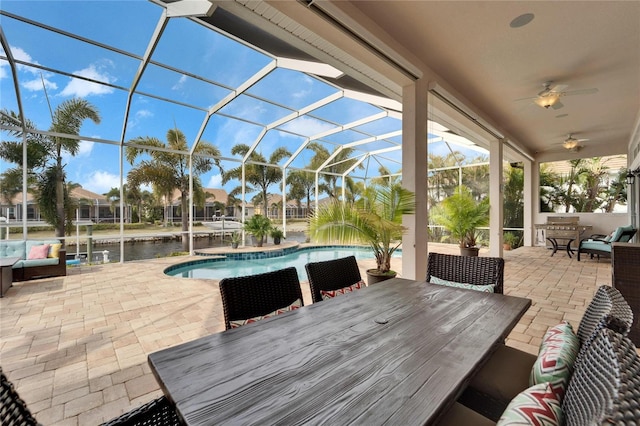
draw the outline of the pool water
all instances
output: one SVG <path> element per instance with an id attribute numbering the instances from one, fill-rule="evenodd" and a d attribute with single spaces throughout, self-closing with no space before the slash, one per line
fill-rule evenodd
<path id="1" fill-rule="evenodd" d="M 308 281 L 305 269 L 305 265 L 310 262 L 324 261 L 354 255 L 357 260 L 374 258 L 372 250 L 368 248 L 356 247 L 334 247 L 303 248 L 282 256 L 258 259 L 229 260 L 211 259 L 193 262 L 183 265 L 175 265 L 164 271 L 168 275 L 189 278 L 206 278 L 219 280 L 224 278 L 259 274 L 292 266 L 296 267 L 300 281 Z M 396 251 L 393 257 L 400 257 L 400 252 Z"/>

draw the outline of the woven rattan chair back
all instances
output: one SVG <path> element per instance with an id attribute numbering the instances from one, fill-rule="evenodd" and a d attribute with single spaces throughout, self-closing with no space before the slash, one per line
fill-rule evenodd
<path id="1" fill-rule="evenodd" d="M 179 426 L 183 425 L 177 413 L 169 401 L 163 396 L 128 412 L 107 422 L 102 424 L 102 426 Z M 5 426 L 28 426 L 41 425 L 36 420 L 24 402 L 19 396 L 13 385 L 8 379 L 0 367 L 0 425 Z"/>
<path id="2" fill-rule="evenodd" d="M 629 305 L 618 290 L 608 285 L 602 285 L 597 290 L 593 298 L 587 307 L 578 327 L 577 334 L 581 344 L 584 346 L 593 335 L 598 324 L 604 317 L 611 317 L 615 318 L 621 328 L 619 332 L 625 335 L 628 333 L 633 322 L 633 313 Z"/>
<path id="3" fill-rule="evenodd" d="M 0 367 L 0 425 L 5 426 L 30 426 L 39 424 L 35 419 L 27 407 L 25 402 L 20 398 L 12 383 L 8 379 Z"/>
<path id="4" fill-rule="evenodd" d="M 309 282 L 313 303 L 323 301 L 321 291 L 331 291 L 336 290 L 350 286 L 362 280 L 355 256 L 346 256 L 348 257 L 319 262 L 312 262 L 305 265 L 306 272 Z"/>
<path id="5" fill-rule="evenodd" d="M 632 342 L 621 334 L 607 328 L 601 328 L 596 334 L 584 355 L 581 363 L 577 364 L 568 386 L 563 402 L 563 413 L 566 426 L 579 426 L 607 424 L 634 425 L 640 424 L 640 359 Z"/>
<path id="6" fill-rule="evenodd" d="M 495 257 L 487 257 L 465 256 L 453 255 L 430 252 L 428 256 L 427 271 L 426 279 L 428 283 L 432 277 L 436 277 L 445 280 L 476 285 L 494 285 L 494 292 L 502 294 L 504 292 L 503 288 L 504 274 L 504 259 Z"/>
<path id="7" fill-rule="evenodd" d="M 227 278 L 221 280 L 219 284 L 225 320 L 225 326 L 227 330 L 231 328 L 230 321 L 239 321 L 261 316 L 289 306 L 298 299 L 303 306 L 302 294 L 296 267 L 289 267 L 283 269 L 255 275 Z"/>

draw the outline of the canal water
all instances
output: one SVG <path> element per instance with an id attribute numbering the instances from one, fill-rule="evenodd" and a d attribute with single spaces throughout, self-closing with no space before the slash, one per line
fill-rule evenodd
<path id="1" fill-rule="evenodd" d="M 138 241 L 132 242 L 125 242 L 124 253 L 125 261 L 152 259 L 160 257 L 165 257 L 176 252 L 182 252 L 182 245 L 180 240 L 162 241 Z M 120 242 L 115 243 L 103 244 L 94 244 L 91 263 L 103 263 L 103 251 L 107 250 L 109 262 L 120 262 Z M 201 237 L 194 239 L 194 249 L 229 246 L 229 242 L 216 238 Z M 67 248 L 67 259 L 73 258 L 77 252 L 81 254 L 81 260 L 86 262 L 86 257 L 87 249 L 86 245 L 81 245 L 77 250 L 75 245 L 69 245 Z M 304 232 L 289 232 L 287 236 L 286 240 L 296 242 L 305 242 L 306 236 Z M 251 241 L 247 239 L 248 245 Z"/>

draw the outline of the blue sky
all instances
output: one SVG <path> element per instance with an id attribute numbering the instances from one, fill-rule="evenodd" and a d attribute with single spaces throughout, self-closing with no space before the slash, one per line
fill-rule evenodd
<path id="1" fill-rule="evenodd" d="M 53 108 L 71 97 L 84 98 L 97 107 L 102 119 L 100 125 L 86 120 L 81 129 L 81 136 L 111 141 L 107 143 L 83 141 L 78 156 L 66 158 L 67 178 L 96 193 L 103 193 L 119 185 L 119 142 L 122 136 L 128 93 L 147 47 L 163 11 L 162 7 L 145 0 L 111 1 L 58 1 L 2 0 L 2 10 L 97 42 L 97 46 L 21 22 L 8 16 L 0 15 L 0 22 L 14 58 L 47 67 L 43 69 L 18 65 L 18 81 L 26 117 L 43 129 L 48 129 L 51 122 L 45 91 Z M 273 58 L 185 18 L 171 18 L 149 63 L 132 97 L 123 140 L 149 136 L 165 141 L 167 130 L 176 127 L 186 135 L 189 146 L 193 144 L 205 120 L 206 112 L 253 75 L 273 62 Z M 231 157 L 231 147 L 239 143 L 252 145 L 264 127 L 296 110 L 337 93 L 338 89 L 314 77 L 291 69 L 277 68 L 211 118 L 201 139 L 217 146 L 225 157 Z M 293 152 L 307 138 L 380 112 L 381 108 L 347 97 L 343 97 L 300 117 L 269 130 L 257 149 L 266 157 L 278 146 L 284 146 Z M 331 152 L 337 144 L 361 141 L 368 136 L 401 130 L 401 121 L 396 117 L 387 117 L 329 135 L 320 141 Z M 0 100 L 2 109 L 18 111 L 9 62 L 0 59 Z M 365 152 L 400 144 L 402 136 L 393 136 L 386 139 L 357 146 L 360 156 Z M 400 171 L 400 150 L 378 157 L 393 172 Z M 205 187 L 221 187 L 220 171 L 215 170 L 200 177 Z M 305 149 L 292 163 L 292 167 L 305 167 L 314 153 Z M 360 176 L 377 174 L 378 163 L 369 161 L 371 169 L 358 172 Z M 430 145 L 430 151 L 446 155 L 447 148 Z M 224 168 L 236 167 L 237 163 L 224 161 Z M 229 182 L 224 189 L 231 190 L 239 182 Z M 5 171 L 9 164 L 0 162 L 0 171 Z M 81 76 L 104 84 L 71 77 Z M 124 174 L 132 167 L 124 162 Z M 101 44 L 114 47 L 116 51 L 105 49 Z M 180 104 L 168 102 L 164 99 L 176 100 Z M 279 192 L 279 188 L 274 186 L 271 192 Z M 262 101 L 266 98 L 278 105 Z M 1 139 L 9 140 L 4 132 Z M 51 69 L 70 74 L 55 73 Z"/>

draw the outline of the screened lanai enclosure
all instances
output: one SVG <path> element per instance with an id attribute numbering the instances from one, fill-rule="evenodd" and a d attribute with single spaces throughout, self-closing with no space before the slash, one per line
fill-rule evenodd
<path id="1" fill-rule="evenodd" d="M 43 2 L 3 2 L 2 16 L 2 69 L 3 211 L 6 216 L 22 222 L 27 235 L 30 221 L 38 221 L 29 200 L 30 175 L 40 173 L 57 160 L 57 152 L 35 164 L 29 158 L 33 146 L 58 146 L 66 185 L 80 187 L 97 194 L 110 193 L 120 211 L 113 215 L 127 222 L 136 195 L 149 193 L 168 205 L 185 199 L 191 212 L 198 210 L 198 192 L 222 188 L 226 191 L 213 200 L 224 215 L 242 218 L 257 213 L 285 219 L 292 216 L 291 205 L 306 206 L 305 215 L 313 211 L 317 204 L 331 198 L 354 200 L 373 178 L 401 179 L 402 171 L 402 105 L 296 48 L 209 2 L 127 2 L 126 14 L 120 2 L 58 2 L 52 7 Z M 435 118 L 429 121 L 429 155 L 434 167 L 460 170 L 473 162 L 487 166 L 488 152 L 462 128 Z M 143 174 L 156 167 L 158 174 L 173 166 L 172 181 L 151 180 Z M 429 182 L 430 199 L 436 201 L 447 195 L 437 178 Z M 477 195 L 489 194 L 486 186 Z M 77 113 L 71 120 L 63 114 Z"/>
<path id="2" fill-rule="evenodd" d="M 265 29 L 270 11 L 239 2 L 179 1 L 136 1 L 37 2 L 4 1 L 0 12 L 1 170 L 0 215 L 26 239 L 32 226 L 55 223 L 49 217 L 65 217 L 71 230 L 80 222 L 119 222 L 121 232 L 114 231 L 124 252 L 125 224 L 141 222 L 182 223 L 181 232 L 193 251 L 193 222 L 205 222 L 224 217 L 240 221 L 259 213 L 279 222 L 286 234 L 290 220 L 304 220 L 322 204 L 333 199 L 353 202 L 377 179 L 401 183 L 417 193 L 418 213 L 408 226 L 408 250 L 420 251 L 422 242 L 415 244 L 418 227 L 430 241 L 447 241 L 447 234 L 425 214 L 462 184 L 477 198 L 503 199 L 505 211 L 492 208 L 491 225 L 495 230 L 484 229 L 484 244 L 501 239 L 504 231 L 518 232 L 523 242 L 531 244 L 531 220 L 522 212 L 535 209 L 524 175 L 534 178 L 532 158 L 436 84 L 429 84 L 426 120 L 414 112 L 425 99 L 411 99 L 384 85 L 374 70 L 362 67 L 354 56 L 328 61 L 330 49 L 287 21 Z M 65 223 L 57 223 L 59 238 Z"/>

